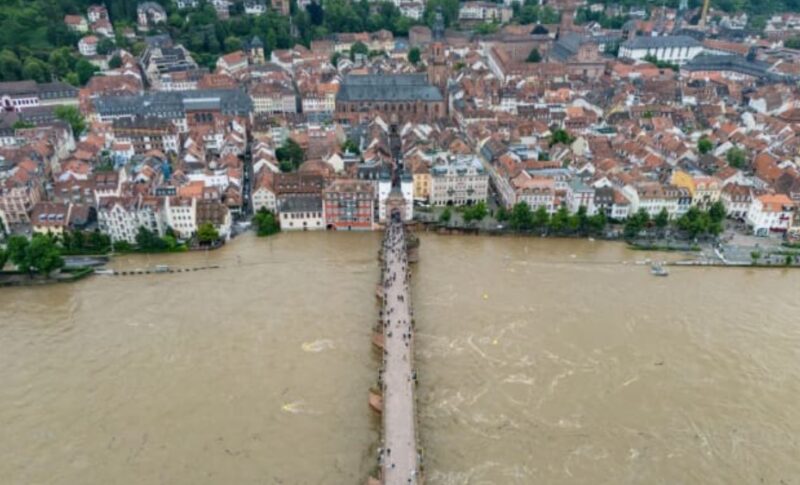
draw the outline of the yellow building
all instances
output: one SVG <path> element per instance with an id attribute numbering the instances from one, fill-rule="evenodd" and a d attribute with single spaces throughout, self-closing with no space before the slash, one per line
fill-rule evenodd
<path id="1" fill-rule="evenodd" d="M 406 163 L 413 176 L 413 195 L 414 199 L 424 200 L 428 200 L 430 195 L 430 186 L 431 182 L 430 169 L 427 162 L 419 158 L 410 158 Z"/>
<path id="2" fill-rule="evenodd" d="M 714 203 L 720 200 L 722 185 L 719 179 L 715 177 L 702 175 L 693 176 L 685 171 L 677 170 L 672 173 L 671 184 L 687 189 L 690 193 L 692 197 L 692 205 L 703 209 L 707 209 Z"/>
<path id="3" fill-rule="evenodd" d="M 414 173 L 413 176 L 414 198 L 428 200 L 430 193 L 430 185 L 431 181 L 430 172 L 424 172 Z"/>
<path id="4" fill-rule="evenodd" d="M 709 207 L 720 199 L 722 186 L 721 182 L 716 177 L 710 176 L 698 176 L 693 179 L 695 190 L 693 195 L 692 204 L 702 209 L 708 209 Z"/>
<path id="5" fill-rule="evenodd" d="M 695 186 L 694 179 L 690 174 L 681 170 L 677 170 L 673 171 L 671 179 L 671 184 L 688 190 L 692 197 L 693 202 L 696 188 Z"/>

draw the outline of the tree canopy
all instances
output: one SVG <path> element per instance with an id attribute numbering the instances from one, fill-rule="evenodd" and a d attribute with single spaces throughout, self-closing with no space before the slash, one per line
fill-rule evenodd
<path id="1" fill-rule="evenodd" d="M 470 223 L 474 221 L 481 221 L 488 215 L 488 211 L 485 202 L 481 201 L 473 205 L 468 206 L 464 209 L 463 218 L 466 223 Z"/>
<path id="2" fill-rule="evenodd" d="M 54 238 L 39 234 L 34 234 L 30 240 L 24 236 L 16 235 L 9 237 L 7 248 L 8 257 L 17 268 L 21 271 L 27 272 L 31 274 L 36 273 L 47 275 L 56 270 L 64 267 L 64 261 L 56 244 Z"/>
<path id="3" fill-rule="evenodd" d="M 410 63 L 416 65 L 420 62 L 421 58 L 420 50 L 418 47 L 414 47 L 409 50 L 408 57 L 408 59 Z"/>
<path id="4" fill-rule="evenodd" d="M 555 24 L 560 22 L 560 16 L 558 12 L 550 6 L 540 6 L 538 0 L 525 0 L 524 3 L 516 2 L 512 5 L 513 9 L 513 19 L 522 24 L 532 24 L 536 23 L 545 24 Z"/>
<path id="5" fill-rule="evenodd" d="M 709 138 L 705 137 L 701 137 L 698 142 L 698 151 L 702 154 L 706 154 L 710 152 L 713 148 L 713 144 Z"/>
<path id="6" fill-rule="evenodd" d="M 524 201 L 514 205 L 509 215 L 509 224 L 512 229 L 522 231 L 532 230 L 546 232 L 553 235 L 568 236 L 579 236 L 598 235 L 602 233 L 607 224 L 607 220 L 604 212 L 599 212 L 593 215 L 589 215 L 587 208 L 581 205 L 575 213 L 570 214 L 566 206 L 560 206 L 552 216 L 544 206 L 539 206 L 535 211 L 531 211 L 530 206 Z"/>
<path id="7" fill-rule="evenodd" d="M 74 137 L 78 137 L 86 130 L 86 121 L 76 106 L 69 106 L 63 105 L 61 106 L 57 106 L 54 111 L 56 117 L 61 120 L 69 124 L 72 129 Z"/>
<path id="8" fill-rule="evenodd" d="M 746 156 L 745 151 L 737 147 L 733 147 L 728 151 L 726 155 L 726 159 L 729 165 L 734 168 L 740 169 L 745 168 L 746 160 Z"/>
<path id="9" fill-rule="evenodd" d="M 280 231 L 280 225 L 276 216 L 270 211 L 263 207 L 257 211 L 253 218 L 253 223 L 256 229 L 257 235 L 261 237 L 272 235 Z"/>
<path id="10" fill-rule="evenodd" d="M 208 244 L 213 243 L 219 240 L 220 236 L 217 230 L 211 222 L 206 222 L 199 225 L 197 231 L 197 235 L 198 241 L 202 244 Z"/>
<path id="11" fill-rule="evenodd" d="M 303 163 L 305 156 L 303 149 L 299 144 L 290 138 L 287 138 L 283 145 L 276 150 L 276 157 L 280 164 L 281 171 L 288 172 L 295 170 Z"/>
<path id="12" fill-rule="evenodd" d="M 560 128 L 553 130 L 549 143 L 550 147 L 560 143 L 566 145 L 572 144 L 575 139 L 565 130 Z"/>

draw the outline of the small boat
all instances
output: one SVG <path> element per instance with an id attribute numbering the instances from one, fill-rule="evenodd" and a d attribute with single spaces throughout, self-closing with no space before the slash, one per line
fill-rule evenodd
<path id="1" fill-rule="evenodd" d="M 113 275 L 115 274 L 114 270 L 110 269 L 95 269 L 93 274 L 102 275 Z"/>
<path id="2" fill-rule="evenodd" d="M 668 271 L 664 267 L 662 264 L 658 263 L 653 263 L 651 266 L 651 273 L 655 276 L 665 277 L 669 275 Z"/>
<path id="3" fill-rule="evenodd" d="M 161 264 L 162 265 L 156 265 L 155 268 L 155 272 L 158 273 L 164 273 L 169 272 L 169 267 L 170 266 Z"/>

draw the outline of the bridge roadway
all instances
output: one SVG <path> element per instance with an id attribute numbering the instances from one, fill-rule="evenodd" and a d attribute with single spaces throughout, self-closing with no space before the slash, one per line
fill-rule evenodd
<path id="1" fill-rule="evenodd" d="M 421 483 L 417 442 L 414 357 L 413 348 L 414 344 L 409 283 L 409 271 L 405 229 L 401 222 L 392 222 L 387 226 L 383 244 L 383 304 L 382 315 L 384 348 L 382 377 L 383 387 L 383 446 L 381 454 L 382 485 L 404 485 Z"/>

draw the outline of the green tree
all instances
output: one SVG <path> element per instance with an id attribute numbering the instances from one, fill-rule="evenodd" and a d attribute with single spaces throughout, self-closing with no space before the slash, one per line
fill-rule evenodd
<path id="1" fill-rule="evenodd" d="M 144 52 L 147 47 L 146 43 L 141 41 L 137 41 L 132 44 L 130 50 L 131 54 L 135 56 L 139 56 Z"/>
<path id="2" fill-rule="evenodd" d="M 503 206 L 502 206 L 500 207 L 499 207 L 495 215 L 496 220 L 499 222 L 504 222 L 508 220 L 509 218 L 509 213 L 507 209 Z"/>
<path id="3" fill-rule="evenodd" d="M 529 205 L 523 201 L 515 204 L 512 208 L 509 219 L 509 223 L 512 229 L 519 230 L 529 230 L 532 226 L 532 213 Z"/>
<path id="4" fill-rule="evenodd" d="M 632 239 L 636 237 L 646 228 L 650 221 L 650 215 L 643 209 L 639 209 L 638 212 L 628 217 L 625 224 L 623 232 L 626 239 Z"/>
<path id="5" fill-rule="evenodd" d="M 263 207 L 257 211 L 253 218 L 253 222 L 256 228 L 257 234 L 260 237 L 272 235 L 280 231 L 280 225 L 277 218 L 273 213 Z"/>
<path id="6" fill-rule="evenodd" d="M 276 157 L 280 164 L 281 171 L 287 171 L 296 170 L 303 162 L 305 158 L 305 155 L 302 148 L 299 144 L 290 138 L 288 138 L 281 147 L 276 150 Z"/>
<path id="7" fill-rule="evenodd" d="M 657 228 L 662 230 L 668 226 L 669 222 L 669 215 L 666 208 L 662 208 L 660 212 L 656 215 L 654 219 L 654 223 Z"/>
<path id="8" fill-rule="evenodd" d="M 137 247 L 139 251 L 148 252 L 157 252 L 169 249 L 169 243 L 160 237 L 154 232 L 141 225 L 135 237 Z"/>
<path id="9" fill-rule="evenodd" d="M 351 60 L 355 60 L 356 55 L 361 54 L 365 56 L 369 54 L 369 49 L 363 42 L 357 41 L 351 46 L 350 53 Z"/>
<path id="10" fill-rule="evenodd" d="M 428 0 L 425 4 L 424 20 L 426 25 L 432 28 L 434 25 L 437 11 L 441 9 L 442 14 L 445 26 L 449 26 L 453 24 L 458 20 L 459 10 L 459 0 Z"/>
<path id="11" fill-rule="evenodd" d="M 565 233 L 569 227 L 569 212 L 565 206 L 561 206 L 551 218 L 548 227 L 553 232 L 558 234 Z"/>
<path id="12" fill-rule="evenodd" d="M 480 35 L 487 35 L 496 33 L 499 29 L 499 24 L 495 22 L 483 22 L 475 28 L 475 32 Z"/>
<path id="13" fill-rule="evenodd" d="M 529 4 L 526 1 L 524 5 L 520 5 L 518 2 L 513 6 L 514 10 L 514 19 L 521 24 L 531 24 L 539 22 L 540 10 L 538 5 Z"/>
<path id="14" fill-rule="evenodd" d="M 225 39 L 224 43 L 225 47 L 225 51 L 228 53 L 238 51 L 242 49 L 242 42 L 238 37 L 234 36 L 230 36 Z"/>
<path id="15" fill-rule="evenodd" d="M 737 147 L 734 147 L 727 151 L 726 158 L 729 165 L 734 168 L 741 169 L 745 167 L 746 161 L 746 156 L 745 151 Z"/>
<path id="16" fill-rule="evenodd" d="M 596 214 L 589 217 L 589 221 L 588 221 L 590 232 L 594 234 L 602 234 L 606 226 L 607 222 L 607 218 L 604 212 L 601 211 Z"/>
<path id="17" fill-rule="evenodd" d="M 556 24 L 560 22 L 560 16 L 559 12 L 552 7 L 548 5 L 543 8 L 538 16 L 542 24 Z"/>
<path id="18" fill-rule="evenodd" d="M 12 124 L 12 128 L 15 130 L 22 129 L 26 129 L 35 127 L 35 124 L 31 122 L 22 120 L 18 120 Z"/>
<path id="19" fill-rule="evenodd" d="M 452 217 L 452 213 L 450 207 L 446 207 L 439 217 L 439 222 L 446 225 L 449 223 Z"/>
<path id="20" fill-rule="evenodd" d="M 90 233 L 88 239 L 86 247 L 90 252 L 99 253 L 105 253 L 109 251 L 111 247 L 111 241 L 109 236 L 100 232 L 97 228 L 94 231 Z"/>
<path id="21" fill-rule="evenodd" d="M 356 142 L 351 139 L 347 139 L 342 145 L 342 149 L 343 151 L 351 153 L 355 155 L 360 155 L 361 152 L 359 146 Z"/>
<path id="22" fill-rule="evenodd" d="M 464 210 L 463 217 L 465 222 L 470 223 L 473 221 L 482 221 L 488 214 L 488 212 L 485 201 L 481 201 L 476 204 L 469 206 Z"/>
<path id="23" fill-rule="evenodd" d="M 113 40 L 109 38 L 102 38 L 97 46 L 97 53 L 101 55 L 107 55 L 114 51 L 116 47 Z"/>
<path id="24" fill-rule="evenodd" d="M 8 257 L 17 268 L 21 271 L 27 272 L 32 275 L 36 272 L 48 276 L 51 272 L 64 266 L 64 261 L 55 243 L 53 238 L 39 234 L 35 234 L 29 241 L 25 236 L 15 235 L 10 237 L 8 243 Z"/>
<path id="25" fill-rule="evenodd" d="M 538 49 L 534 47 L 530 52 L 526 60 L 526 62 L 533 63 L 538 63 L 542 61 L 542 57 Z"/>
<path id="26" fill-rule="evenodd" d="M 54 113 L 57 118 L 69 124 L 72 129 L 74 137 L 77 138 L 86 130 L 86 122 L 77 107 L 62 105 L 55 108 Z"/>
<path id="27" fill-rule="evenodd" d="M 133 247 L 128 241 L 123 240 L 117 241 L 113 243 L 113 250 L 117 252 L 122 253 L 131 252 L 133 249 Z"/>
<path id="28" fill-rule="evenodd" d="M 703 137 L 699 139 L 697 148 L 698 148 L 699 153 L 703 154 L 707 154 L 713 149 L 713 145 L 710 139 Z"/>
<path id="29" fill-rule="evenodd" d="M 77 74 L 80 85 L 85 85 L 91 78 L 99 69 L 95 66 L 85 59 L 79 59 L 75 65 L 76 74 Z"/>
<path id="30" fill-rule="evenodd" d="M 50 70 L 48 65 L 35 57 L 28 57 L 25 61 L 22 71 L 22 77 L 25 79 L 30 79 L 40 83 L 42 83 L 50 81 Z"/>
<path id="31" fill-rule="evenodd" d="M 35 235 L 31 240 L 29 247 L 29 256 L 31 265 L 33 269 L 43 275 L 47 275 L 54 271 L 63 267 L 65 263 L 53 239 L 42 235 Z"/>
<path id="32" fill-rule="evenodd" d="M 122 65 L 122 60 L 120 56 L 118 55 L 113 55 L 109 61 L 109 68 L 112 69 L 117 69 L 121 67 Z"/>
<path id="33" fill-rule="evenodd" d="M 790 38 L 785 40 L 784 43 L 784 47 L 791 49 L 800 49 L 800 37 L 792 37 Z"/>
<path id="34" fill-rule="evenodd" d="M 15 81 L 21 79 L 22 73 L 22 63 L 16 54 L 11 49 L 3 49 L 0 53 L 0 78 L 3 81 Z"/>
<path id="35" fill-rule="evenodd" d="M 198 240 L 201 244 L 207 244 L 212 243 L 219 240 L 220 236 L 219 233 L 212 223 L 206 222 L 198 226 L 197 234 Z"/>
<path id="36" fill-rule="evenodd" d="M 665 61 L 661 61 L 654 55 L 646 55 L 643 59 L 648 62 L 654 65 L 660 69 L 670 69 L 674 71 L 679 71 L 679 65 Z"/>
<path id="37" fill-rule="evenodd" d="M 726 216 L 726 212 L 724 204 L 720 200 L 712 204 L 709 208 L 708 212 L 710 217 L 711 222 L 720 223 L 724 220 Z"/>
<path id="38" fill-rule="evenodd" d="M 5 265 L 8 260 L 8 253 L 4 249 L 0 248 L 0 271 L 2 271 Z"/>
<path id="39" fill-rule="evenodd" d="M 572 231 L 577 231 L 580 235 L 587 236 L 590 230 L 588 210 L 585 206 L 581 205 L 576 213 L 571 217 L 570 222 L 570 226 Z"/>
<path id="40" fill-rule="evenodd" d="M 48 63 L 54 75 L 59 78 L 63 78 L 75 69 L 75 65 L 77 60 L 71 48 L 67 47 L 62 47 L 51 52 L 48 57 Z"/>
<path id="41" fill-rule="evenodd" d="M 409 50 L 408 55 L 408 60 L 411 64 L 416 65 L 420 62 L 421 58 L 420 49 L 416 47 L 414 47 Z"/>
<path id="42" fill-rule="evenodd" d="M 73 86 L 78 87 L 80 86 L 80 81 L 78 75 L 74 72 L 70 72 L 65 75 L 63 79 L 65 82 Z"/>
<path id="43" fill-rule="evenodd" d="M 692 207 L 676 221 L 676 226 L 693 238 L 700 236 L 711 235 L 717 235 L 723 231 L 722 221 L 725 213 L 724 206 L 716 206 L 713 211 L 714 215 L 711 215 L 712 210 L 706 211 L 702 211 L 696 207 Z"/>
<path id="44" fill-rule="evenodd" d="M 550 223 L 550 216 L 545 206 L 540 206 L 532 213 L 531 223 L 532 227 L 536 229 L 542 229 L 548 227 Z"/>
<path id="45" fill-rule="evenodd" d="M 550 138 L 549 145 L 551 147 L 555 145 L 560 143 L 566 145 L 571 145 L 575 138 L 571 136 L 566 130 L 562 129 L 555 129 L 552 133 Z"/>

